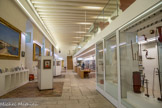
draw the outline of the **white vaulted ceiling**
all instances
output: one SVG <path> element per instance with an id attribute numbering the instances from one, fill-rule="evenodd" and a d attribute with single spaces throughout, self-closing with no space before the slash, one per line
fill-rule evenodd
<path id="1" fill-rule="evenodd" d="M 88 29 L 91 25 L 95 21 L 97 16 L 99 15 L 106 4 L 109 0 L 28 0 L 29 3 L 36 13 L 40 19 L 44 24 L 49 31 L 59 44 L 70 44 L 68 45 L 79 43 L 79 42 L 81 38 L 75 38 L 77 37 L 81 37 L 85 36 L 85 33 L 77 33 L 80 32 L 88 32 Z M 114 8 L 116 8 L 116 0 L 111 0 L 111 4 L 110 8 L 106 10 L 106 12 L 109 17 L 113 12 Z M 85 25 L 84 23 L 86 22 L 87 24 Z"/>

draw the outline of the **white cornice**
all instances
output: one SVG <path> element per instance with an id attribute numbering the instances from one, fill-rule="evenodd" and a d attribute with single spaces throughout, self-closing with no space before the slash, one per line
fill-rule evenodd
<path id="1" fill-rule="evenodd" d="M 27 0 L 29 4 L 29 8 L 30 6 L 32 8 L 33 13 L 34 11 L 35 16 L 36 17 L 40 20 L 36 20 L 32 14 L 30 12 L 22 3 L 22 2 L 26 2 L 26 0 L 24 0 L 20 2 L 20 0 L 15 0 L 16 2 L 23 10 L 29 17 L 32 21 L 40 30 L 51 43 L 53 45 L 56 47 L 56 43 L 57 45 L 56 41 L 55 41 L 53 36 L 52 36 L 47 28 L 43 22 L 40 18 L 38 14 L 37 15 L 36 11 L 33 10 L 33 9 L 30 5 L 29 1 L 30 2 L 31 1 Z M 42 27 L 38 24 L 41 23 L 43 27 Z"/>

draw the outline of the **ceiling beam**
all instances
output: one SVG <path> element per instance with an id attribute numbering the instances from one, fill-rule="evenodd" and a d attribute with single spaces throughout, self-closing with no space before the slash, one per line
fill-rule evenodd
<path id="1" fill-rule="evenodd" d="M 75 6 L 61 5 L 62 6 L 56 5 L 36 5 L 35 3 L 34 7 L 36 8 L 49 9 L 67 9 L 65 10 L 69 9 L 70 11 L 70 9 L 75 10 L 80 10 L 85 11 L 83 10 L 88 10 L 90 9 L 86 9 L 81 6 Z M 116 8 L 116 5 L 110 5 L 109 8 Z M 99 10 L 102 10 L 103 9 L 103 5 L 102 8 Z M 84 6 L 85 6 L 85 5 L 84 4 Z M 95 10 L 94 9 L 94 11 L 95 11 Z"/>
<path id="2" fill-rule="evenodd" d="M 38 0 L 40 1 L 36 0 L 31 0 L 32 3 L 42 3 L 47 2 L 45 3 L 59 2 L 77 2 L 90 3 L 101 3 L 105 4 L 109 1 L 107 0 L 51 0 L 53 1 L 49 0 Z M 113 1 L 114 1 L 115 0 L 113 0 Z"/>

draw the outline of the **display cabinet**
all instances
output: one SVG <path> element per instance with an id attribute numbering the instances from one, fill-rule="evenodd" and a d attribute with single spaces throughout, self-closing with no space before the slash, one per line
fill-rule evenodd
<path id="1" fill-rule="evenodd" d="M 104 90 L 104 58 L 102 57 L 104 57 L 103 53 L 104 55 L 103 51 L 104 53 L 103 46 L 103 42 L 98 42 L 100 43 L 96 44 L 96 59 L 97 73 L 97 86 L 103 90 Z"/>
<path id="2" fill-rule="evenodd" d="M 161 108 L 162 104 L 162 19 L 161 21 L 162 15 L 162 4 L 157 4 L 157 5 L 135 18 L 107 36 L 103 41 L 96 42 L 96 66 L 97 80 L 96 85 L 97 85 L 96 89 L 116 107 L 119 108 Z"/>
<path id="3" fill-rule="evenodd" d="M 14 72 L 7 72 L 0 74 L 0 96 L 1 96 L 21 86 L 29 82 L 29 70 L 27 69 L 23 70 L 22 70 Z"/>
<path id="4" fill-rule="evenodd" d="M 105 39 L 105 89 L 106 93 L 110 94 L 113 97 L 117 100 L 118 96 L 118 81 L 117 66 L 117 52 L 116 37 L 115 33 L 112 34 L 114 35 L 110 35 L 110 37 Z"/>

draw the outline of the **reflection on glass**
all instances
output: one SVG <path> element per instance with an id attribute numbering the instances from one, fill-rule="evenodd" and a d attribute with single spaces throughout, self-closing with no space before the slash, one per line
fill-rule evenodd
<path id="1" fill-rule="evenodd" d="M 159 83 L 160 87 L 161 91 L 160 89 L 160 95 L 158 99 L 162 99 L 162 42 L 158 42 L 158 49 L 159 61 L 158 59 L 159 63 L 159 74 L 158 72 L 159 78 Z"/>
<path id="2" fill-rule="evenodd" d="M 109 39 L 105 41 L 106 52 L 105 56 L 106 54 L 106 73 L 105 80 L 106 80 L 105 84 L 106 88 L 105 87 L 106 92 L 112 96 L 116 99 L 117 99 L 118 95 L 118 89 L 117 85 L 118 81 L 117 72 L 117 51 L 116 42 L 116 38 L 114 35 L 114 37 Z"/>
<path id="3" fill-rule="evenodd" d="M 96 55 L 97 69 L 97 86 L 101 88 L 102 89 L 104 89 L 104 69 L 103 56 L 103 42 L 102 42 L 96 45 Z"/>
<path id="4" fill-rule="evenodd" d="M 138 43 L 136 41 L 136 34 L 138 33 L 134 32 L 130 33 L 129 31 L 129 33 L 125 32 L 121 32 L 120 35 L 120 47 L 119 45 L 120 51 L 120 61 L 121 83 L 121 88 L 122 104 L 127 105 L 125 106 L 131 107 L 133 106 L 128 106 L 130 104 L 127 104 L 127 99 L 129 95 L 133 92 L 133 79 L 132 81 L 133 72 L 139 71 L 138 65 L 138 61 L 139 60 L 135 59 L 135 54 L 138 53 Z"/>
<path id="5" fill-rule="evenodd" d="M 146 41 L 145 38 L 138 32 L 130 32 L 124 31 L 126 32 L 120 32 L 120 47 L 119 45 L 120 51 L 120 62 L 121 82 L 121 92 L 122 104 L 128 107 L 129 108 L 161 108 L 162 104 L 156 99 L 160 97 L 160 93 L 159 78 L 162 79 L 158 75 L 158 70 L 160 69 L 159 73 L 161 70 L 161 45 L 159 44 L 157 45 L 156 37 L 155 37 L 151 35 Z M 158 51 L 159 49 L 159 53 L 158 55 Z"/>

